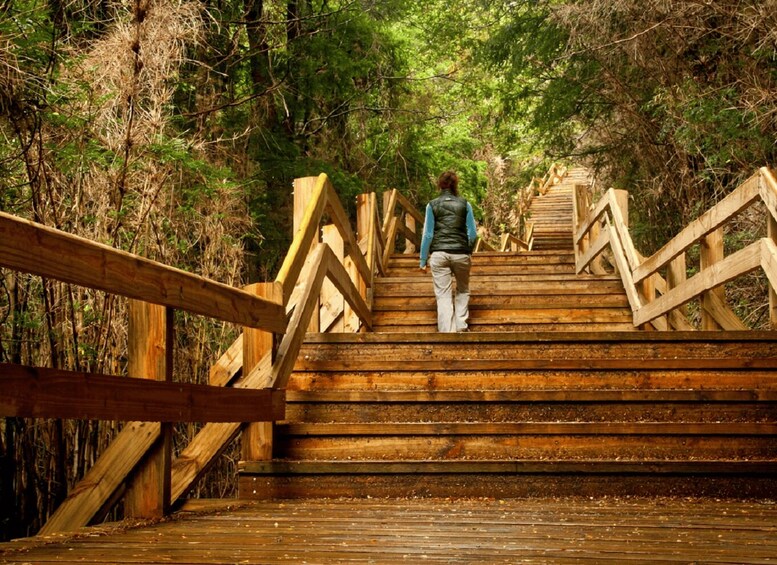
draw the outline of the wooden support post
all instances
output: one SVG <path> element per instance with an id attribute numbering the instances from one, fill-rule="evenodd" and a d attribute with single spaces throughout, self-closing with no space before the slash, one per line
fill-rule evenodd
<path id="1" fill-rule="evenodd" d="M 574 209 L 574 228 L 573 233 L 576 237 L 578 231 L 583 224 L 588 213 L 588 185 L 575 185 L 574 190 L 574 197 L 573 201 Z M 579 241 L 575 245 L 576 258 L 585 255 L 590 243 L 590 237 L 588 233 Z M 524 241 L 526 239 L 524 233 Z"/>
<path id="2" fill-rule="evenodd" d="M 773 286 L 769 285 L 769 306 L 771 327 L 773 330 L 777 330 L 777 290 Z M 768 221 L 767 230 L 767 237 L 777 245 L 777 222 L 771 214 L 767 214 Z"/>
<path id="3" fill-rule="evenodd" d="M 367 305 L 371 308 L 372 300 L 372 289 L 374 277 L 376 256 L 378 244 L 375 240 L 376 235 L 377 205 L 377 197 L 375 193 L 357 195 L 357 240 L 360 247 L 366 255 L 367 263 L 371 270 L 369 282 L 364 280 L 356 273 L 355 278 L 347 262 L 346 267 L 351 275 L 355 285 Z M 346 315 L 346 331 L 358 331 L 359 326 L 358 319 L 354 320 L 355 314 Z M 346 306 L 346 313 L 350 308 Z"/>
<path id="4" fill-rule="evenodd" d="M 718 330 L 722 329 L 721 325 L 715 320 L 715 304 L 726 304 L 726 292 L 722 285 L 718 287 L 701 294 L 701 329 L 706 330 Z M 723 228 L 719 228 L 701 240 L 700 269 L 702 271 L 711 267 L 723 258 Z"/>
<path id="5" fill-rule="evenodd" d="M 715 264 L 724 258 L 724 250 L 723 229 L 719 228 L 703 238 L 701 242 L 700 265 L 700 269 L 702 272 Z M 714 315 L 716 308 L 715 304 L 720 303 L 725 304 L 725 290 L 722 285 L 709 291 L 704 292 L 701 296 L 701 330 L 718 330 L 722 329 L 721 325 L 717 322 Z M 714 300 L 716 296 L 718 300 Z"/>
<path id="6" fill-rule="evenodd" d="M 687 280 L 687 276 L 686 257 L 685 253 L 682 253 L 669 263 L 667 271 L 667 292 L 683 283 Z M 680 329 L 674 321 L 678 315 L 687 320 L 687 307 L 684 305 L 673 310 L 670 314 L 668 320 L 674 329 Z"/>
<path id="7" fill-rule="evenodd" d="M 616 204 L 620 211 L 623 222 L 623 228 L 628 228 L 629 222 L 628 191 L 620 189 L 613 190 Z M 615 273 L 619 273 L 617 263 L 614 267 Z"/>
<path id="8" fill-rule="evenodd" d="M 416 232 L 416 221 L 414 217 L 410 214 L 405 214 L 405 224 L 410 231 Z M 413 253 L 417 251 L 415 243 L 411 240 L 406 238 L 405 242 L 405 246 L 404 253 L 408 254 Z"/>
<path id="9" fill-rule="evenodd" d="M 299 229 L 307 207 L 310 201 L 318 181 L 318 177 L 303 177 L 294 179 L 294 201 L 293 224 L 293 233 L 296 234 Z M 311 319 L 308 331 L 314 333 L 319 332 L 319 317 L 314 315 Z M 312 242 L 311 249 L 315 247 L 320 240 L 320 235 Z"/>
<path id="10" fill-rule="evenodd" d="M 343 296 L 329 280 L 324 280 L 320 294 L 319 327 L 321 332 L 342 333 L 344 326 L 343 315 L 345 302 Z M 342 265 L 344 260 L 344 243 L 338 229 L 333 223 L 322 228 L 322 241 L 329 246 Z"/>
<path id="11" fill-rule="evenodd" d="M 251 422 L 244 428 L 241 437 L 242 460 L 250 461 L 272 460 L 273 438 L 273 422 Z M 264 357 L 269 352 L 274 351 L 274 333 L 245 327 L 243 331 L 243 374 L 247 375 Z M 283 298 L 283 293 L 281 285 L 277 283 L 257 283 L 244 287 L 246 291 L 276 302 L 281 302 Z"/>
<path id="12" fill-rule="evenodd" d="M 173 310 L 166 307 L 131 299 L 128 304 L 129 313 L 128 336 L 128 375 L 133 377 L 172 382 L 173 324 Z M 125 518 L 159 518 L 169 513 L 171 488 L 170 475 L 172 452 L 172 424 L 166 423 L 161 425 L 161 435 L 138 465 L 130 480 L 124 498 Z"/>

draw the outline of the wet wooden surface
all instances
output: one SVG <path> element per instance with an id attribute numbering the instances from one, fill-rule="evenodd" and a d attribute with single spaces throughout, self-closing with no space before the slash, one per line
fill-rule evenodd
<path id="1" fill-rule="evenodd" d="M 462 499 L 361 499 L 239 503 L 229 508 L 201 503 L 165 522 L 135 526 L 105 526 L 81 531 L 77 536 L 21 540 L 0 546 L 0 563 L 98 563 L 102 564 L 169 563 L 176 564 L 297 563 L 725 563 L 772 563 L 777 561 L 777 504 L 770 502 L 730 502 L 701 499 L 524 499 L 520 500 Z"/>

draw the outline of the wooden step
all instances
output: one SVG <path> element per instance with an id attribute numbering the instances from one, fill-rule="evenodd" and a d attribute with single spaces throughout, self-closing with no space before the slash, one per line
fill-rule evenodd
<path id="1" fill-rule="evenodd" d="M 596 390 L 603 400 L 608 402 L 610 391 L 654 392 L 662 390 L 683 391 L 700 395 L 700 401 L 704 401 L 708 394 L 711 401 L 717 401 L 715 390 L 737 391 L 753 401 L 762 400 L 769 401 L 777 385 L 777 371 L 745 369 L 653 369 L 636 364 L 625 369 L 574 370 L 547 368 L 508 369 L 487 371 L 477 370 L 460 370 L 448 372 L 418 370 L 385 366 L 375 370 L 360 369 L 357 365 L 350 368 L 340 365 L 337 370 L 296 369 L 289 381 L 287 395 L 297 391 L 330 391 L 347 399 L 353 391 L 376 392 L 415 392 L 482 391 L 491 395 L 518 393 L 530 400 L 547 391 L 554 393 Z"/>
<path id="2" fill-rule="evenodd" d="M 239 497 L 249 499 L 323 497 L 484 497 L 494 499 L 573 496 L 594 497 L 598 500 L 606 496 L 630 497 L 635 496 L 741 498 L 773 499 L 777 483 L 777 463 L 772 460 L 731 461 L 714 458 L 694 461 L 644 460 L 639 461 L 603 460 L 455 461 L 304 461 L 240 462 Z"/>
<path id="3" fill-rule="evenodd" d="M 332 370 L 352 368 L 357 363 L 360 370 L 376 370 L 399 366 L 406 370 L 497 370 L 536 369 L 589 370 L 642 368 L 647 369 L 774 369 L 777 356 L 777 343 L 772 332 L 611 332 L 581 335 L 575 332 L 518 333 L 421 334 L 316 334 L 307 339 L 295 366 L 296 370 Z"/>

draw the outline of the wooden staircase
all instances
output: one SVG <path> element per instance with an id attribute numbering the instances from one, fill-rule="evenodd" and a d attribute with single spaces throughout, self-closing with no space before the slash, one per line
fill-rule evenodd
<path id="1" fill-rule="evenodd" d="M 483 496 L 487 497 L 644 495 L 772 497 L 777 493 L 777 346 L 774 332 L 636 332 L 622 283 L 615 275 L 575 275 L 571 241 L 571 187 L 582 180 L 573 174 L 534 201 L 535 251 L 516 253 L 484 253 L 473 256 L 470 333 L 441 335 L 435 331 L 435 304 L 430 277 L 419 272 L 417 255 L 393 255 L 387 275 L 375 281 L 373 312 L 374 333 L 308 335 L 288 384 L 286 420 L 275 427 L 273 460 L 240 462 L 240 498 L 328 497 Z"/>

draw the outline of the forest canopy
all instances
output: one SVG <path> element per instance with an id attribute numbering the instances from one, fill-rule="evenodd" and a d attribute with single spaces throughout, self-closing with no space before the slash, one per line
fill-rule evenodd
<path id="1" fill-rule="evenodd" d="M 777 0 L 427 0 L 1 0 L 0 5 L 0 209 L 233 285 L 273 279 L 291 240 L 292 179 L 327 172 L 351 214 L 356 194 L 397 188 L 420 207 L 434 192 L 434 179 L 444 169 L 458 170 L 463 194 L 473 202 L 479 221 L 492 237 L 515 228 L 515 191 L 554 162 L 583 164 L 595 170 L 601 184 L 631 191 L 632 223 L 644 252 L 652 251 L 707 206 L 721 198 L 758 167 L 775 164 L 777 153 Z M 120 374 L 126 366 L 124 303 L 112 297 L 0 270 L 0 361 Z M 116 431 L 112 423 L 36 422 L 8 419 L 0 441 L 0 538 L 33 534 Z M 235 330 L 192 319 L 179 337 L 177 368 L 197 380 L 207 378 L 199 360 L 215 355 Z M 225 487 L 203 486 L 207 495 Z"/>

